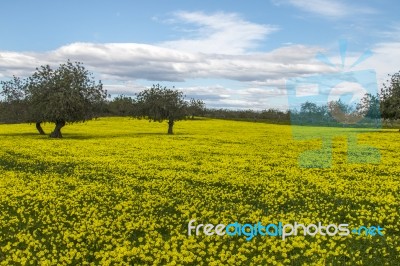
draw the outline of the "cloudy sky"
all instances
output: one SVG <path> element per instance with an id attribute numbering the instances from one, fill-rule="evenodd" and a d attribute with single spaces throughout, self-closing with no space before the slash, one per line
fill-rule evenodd
<path id="1" fill-rule="evenodd" d="M 114 1 L 74 0 L 65 1 L 41 0 L 35 1 L 7 0 L 1 2 L 0 31 L 0 80 L 8 80 L 12 75 L 29 76 L 39 65 L 48 64 L 55 66 L 67 60 L 80 61 L 104 83 L 107 90 L 114 95 L 120 94 L 131 95 L 156 83 L 183 90 L 187 96 L 203 99 L 208 107 L 248 109 L 288 108 L 286 82 L 295 78 L 329 74 L 344 71 L 355 71 L 370 69 L 376 71 L 379 88 L 387 75 L 400 71 L 400 2 L 393 0 L 367 0 L 363 1 L 327 0 L 257 0 L 237 1 L 227 0 L 211 1 L 180 0 Z M 373 54 L 353 68 L 349 67 L 367 50 Z M 341 57 L 338 42 L 347 42 L 347 50 L 344 62 Z M 303 92 L 307 95 L 306 86 Z"/>

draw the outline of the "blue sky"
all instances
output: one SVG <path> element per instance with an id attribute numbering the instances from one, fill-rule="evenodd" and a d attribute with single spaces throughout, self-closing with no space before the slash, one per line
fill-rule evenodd
<path id="1" fill-rule="evenodd" d="M 347 42 L 347 62 L 352 63 L 366 50 L 371 50 L 374 55 L 352 70 L 371 69 L 376 71 L 379 86 L 386 76 L 400 70 L 400 18 L 397 14 L 400 6 L 399 1 L 291 0 L 238 1 L 122 1 L 118 0 L 110 1 L 29 1 L 15 0 L 1 2 L 0 33 L 3 39 L 0 43 L 0 79 L 9 79 L 12 75 L 27 76 L 38 66 L 44 64 L 57 65 L 69 59 L 83 62 L 106 86 L 110 93 L 131 95 L 156 82 L 181 89 L 190 97 L 202 98 L 209 107 L 235 108 L 246 109 L 287 108 L 287 97 L 285 84 L 288 79 L 335 72 L 335 68 L 326 65 L 315 59 L 316 53 L 325 53 L 335 65 L 340 63 L 338 41 L 344 38 Z"/>

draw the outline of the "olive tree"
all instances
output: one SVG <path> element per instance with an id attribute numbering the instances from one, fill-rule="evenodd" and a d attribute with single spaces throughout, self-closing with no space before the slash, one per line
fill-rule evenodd
<path id="1" fill-rule="evenodd" d="M 156 121 L 161 122 L 166 120 L 168 123 L 168 134 L 173 134 L 173 127 L 175 122 L 179 120 L 185 119 L 188 113 L 187 110 L 188 104 L 185 100 L 182 92 L 177 90 L 171 90 L 158 84 L 152 86 L 152 88 L 144 90 L 136 95 L 136 106 L 135 117 L 140 118 L 147 118 L 151 121 Z"/>
<path id="2" fill-rule="evenodd" d="M 101 82 L 96 83 L 90 72 L 79 62 L 73 63 L 69 61 L 60 65 L 57 69 L 53 69 L 48 65 L 36 69 L 32 76 L 28 78 L 26 90 L 26 97 L 31 107 L 31 111 L 34 115 L 36 121 L 48 122 L 55 123 L 55 128 L 49 137 L 56 138 L 62 138 L 61 130 L 67 123 L 82 122 L 91 119 L 96 116 L 96 109 L 107 97 L 107 92 L 103 90 L 103 86 Z"/>
<path id="3" fill-rule="evenodd" d="M 205 103 L 201 100 L 192 98 L 189 103 L 188 108 L 189 115 L 191 115 L 191 118 L 194 119 L 194 116 L 203 115 L 205 112 Z"/>
<path id="4" fill-rule="evenodd" d="M 27 79 L 23 79 L 15 76 L 10 80 L 0 82 L 2 88 L 1 89 L 0 94 L 3 98 L 0 104 L 0 121 L 8 123 L 35 123 L 36 127 L 40 134 L 44 135 L 45 133 L 41 126 L 41 121 L 36 120 L 37 115 L 33 111 L 32 106 L 29 102 L 27 98 L 27 86 L 28 84 Z"/>
<path id="5" fill-rule="evenodd" d="M 389 78 L 385 84 L 383 84 L 383 88 L 381 92 L 381 112 L 382 118 L 389 120 L 395 120 L 400 118 L 400 71 L 392 75 L 389 75 Z"/>

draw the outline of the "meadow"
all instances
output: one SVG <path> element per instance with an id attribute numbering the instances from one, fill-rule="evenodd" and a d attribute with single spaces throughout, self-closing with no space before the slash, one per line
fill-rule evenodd
<path id="1" fill-rule="evenodd" d="M 167 123 L 154 123 L 126 118 L 100 118 L 96 120 L 66 126 L 63 130 L 64 139 L 52 139 L 37 134 L 33 124 L 0 125 L 0 265 L 226 265 L 399 265 L 400 259 L 400 156 L 400 134 L 397 130 L 357 131 L 358 142 L 378 148 L 381 153 L 381 163 L 348 163 L 346 133 L 354 129 L 320 129 L 297 127 L 296 132 L 312 130 L 334 135 L 332 166 L 325 168 L 304 168 L 299 166 L 298 159 L 301 152 L 322 146 L 319 139 L 297 139 L 293 137 L 291 126 L 260 123 L 201 119 L 176 122 L 174 135 L 166 135 Z M 292 236 L 283 241 L 280 237 L 257 236 L 248 242 L 244 236 L 188 235 L 188 222 L 195 218 L 197 223 L 227 224 L 236 221 L 244 223 L 312 223 L 337 224 L 346 223 L 352 226 L 384 226 L 384 236 L 351 235 L 347 236 Z M 45 131 L 50 132 L 54 125 L 44 124 Z"/>

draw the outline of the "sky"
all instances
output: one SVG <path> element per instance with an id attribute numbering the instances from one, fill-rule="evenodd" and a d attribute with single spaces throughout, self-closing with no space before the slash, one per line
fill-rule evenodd
<path id="1" fill-rule="evenodd" d="M 1 2 L 0 31 L 0 80 L 9 80 L 13 75 L 24 77 L 31 75 L 37 67 L 48 64 L 54 67 L 69 60 L 82 62 L 113 96 L 121 94 L 132 96 L 136 93 L 155 84 L 182 90 L 188 98 L 202 99 L 210 108 L 249 109 L 260 110 L 274 108 L 284 110 L 289 108 L 288 82 L 301 78 L 353 71 L 373 70 L 376 75 L 377 87 L 381 88 L 388 75 L 400 71 L 400 2 L 393 0 L 260 0 L 256 1 L 208 0 L 199 1 L 189 0 L 106 1 L 82 0 L 57 1 L 53 0 L 6 0 Z M 344 82 L 336 86 L 333 94 L 351 93 L 351 82 Z M 367 51 L 372 54 L 356 66 L 350 66 Z M 302 91 L 306 96 L 316 86 L 303 87 Z M 360 94 L 364 91 L 353 82 L 355 92 Z M 327 56 L 325 60 L 321 60 L 321 55 Z M 342 63 L 341 51 L 345 57 Z M 344 45 L 348 48 L 344 55 Z"/>

